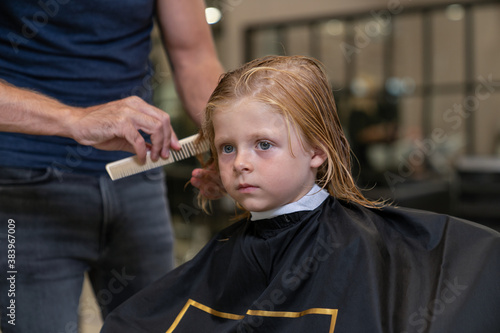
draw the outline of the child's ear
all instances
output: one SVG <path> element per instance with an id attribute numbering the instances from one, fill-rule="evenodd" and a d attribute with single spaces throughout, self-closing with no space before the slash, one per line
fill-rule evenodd
<path id="1" fill-rule="evenodd" d="M 327 158 L 327 155 L 324 150 L 320 147 L 314 147 L 313 149 L 313 153 L 312 153 L 310 166 L 313 168 L 318 168 L 324 163 Z"/>

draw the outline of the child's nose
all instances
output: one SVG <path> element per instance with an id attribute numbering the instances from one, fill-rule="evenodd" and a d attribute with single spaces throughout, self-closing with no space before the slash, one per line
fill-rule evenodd
<path id="1" fill-rule="evenodd" d="M 241 172 L 250 172 L 254 169 L 253 168 L 250 158 L 249 153 L 248 153 L 244 151 L 239 151 L 236 156 L 235 160 L 234 161 L 234 167 L 236 171 Z"/>

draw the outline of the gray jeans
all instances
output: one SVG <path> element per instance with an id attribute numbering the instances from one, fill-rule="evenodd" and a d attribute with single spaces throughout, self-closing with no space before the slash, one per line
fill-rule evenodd
<path id="1" fill-rule="evenodd" d="M 99 305 L 104 316 L 136 292 L 163 275 L 173 267 L 173 238 L 163 173 L 157 170 L 112 182 L 106 174 L 100 177 L 73 174 L 58 174 L 53 170 L 0 168 L 0 320 L 3 333 L 16 332 L 58 333 L 77 332 L 78 305 L 85 271 L 88 272 Z"/>

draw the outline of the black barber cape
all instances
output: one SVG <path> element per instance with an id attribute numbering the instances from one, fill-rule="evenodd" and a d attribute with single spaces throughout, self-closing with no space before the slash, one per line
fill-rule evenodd
<path id="1" fill-rule="evenodd" d="M 206 245 L 194 259 L 179 267 L 131 298 L 106 318 L 102 333 L 134 332 L 162 333 L 233 332 L 333 333 L 374 332 L 500 333 L 500 234 L 488 228 L 452 217 L 420 211 L 389 207 L 378 210 L 345 203 L 329 196 L 320 206 L 311 211 L 301 211 L 257 221 L 242 220 L 223 230 Z"/>

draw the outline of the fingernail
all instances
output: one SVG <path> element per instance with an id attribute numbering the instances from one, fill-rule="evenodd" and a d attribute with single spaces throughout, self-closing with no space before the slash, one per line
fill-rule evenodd
<path id="1" fill-rule="evenodd" d="M 166 159 L 167 158 L 169 157 L 169 149 L 167 148 L 163 148 L 162 147 L 161 156 Z"/>

